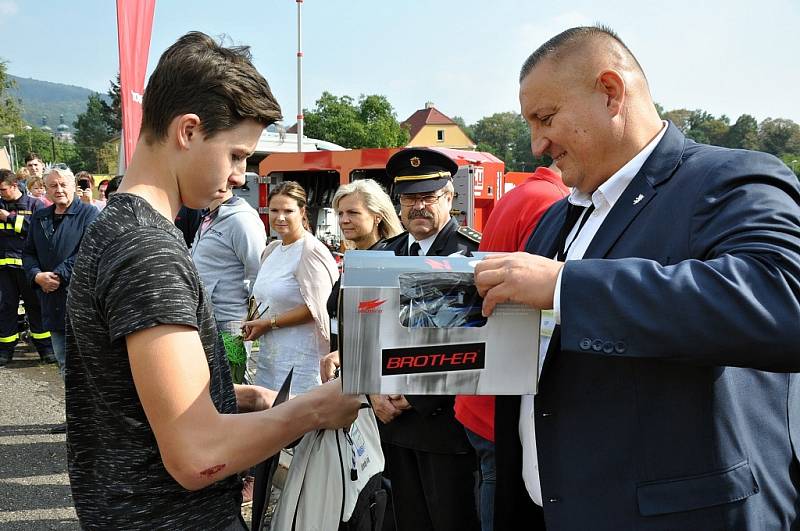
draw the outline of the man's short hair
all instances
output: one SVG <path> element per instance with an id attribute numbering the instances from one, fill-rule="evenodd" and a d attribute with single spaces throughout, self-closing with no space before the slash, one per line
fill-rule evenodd
<path id="1" fill-rule="evenodd" d="M 165 139 L 170 124 L 175 117 L 192 113 L 200 116 L 202 132 L 209 138 L 219 131 L 229 130 L 248 118 L 266 126 L 281 119 L 281 112 L 266 80 L 252 65 L 249 47 L 241 46 L 227 48 L 218 44 L 209 36 L 200 32 L 190 32 L 180 38 L 163 53 L 156 68 L 150 77 L 143 98 L 143 113 L 141 133 L 149 144 Z"/>
<path id="2" fill-rule="evenodd" d="M 27 166 L 27 163 L 34 160 L 39 160 L 41 163 L 42 161 L 41 157 L 36 153 L 34 152 L 29 152 L 25 157 L 25 163 Z"/>
<path id="3" fill-rule="evenodd" d="M 10 186 L 18 186 L 18 183 L 16 175 L 13 171 L 6 169 L 0 169 L 0 183 L 4 183 Z"/>
<path id="4" fill-rule="evenodd" d="M 611 28 L 601 25 L 570 28 L 555 36 L 543 44 L 526 59 L 520 71 L 519 82 L 521 83 L 524 79 L 543 59 L 552 57 L 557 59 L 560 53 L 577 44 L 583 43 L 590 39 L 599 37 L 612 39 L 624 50 L 640 72 L 644 75 L 643 69 L 631 51 Z"/>

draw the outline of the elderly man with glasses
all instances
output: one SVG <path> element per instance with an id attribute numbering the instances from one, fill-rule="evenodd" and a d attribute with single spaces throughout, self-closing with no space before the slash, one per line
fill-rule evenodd
<path id="1" fill-rule="evenodd" d="M 479 525 L 473 490 L 473 476 L 477 462 L 462 425 L 454 417 L 454 396 L 372 395 L 373 410 L 381 421 L 380 428 L 387 472 L 392 484 L 392 498 L 398 531 L 421 529 L 446 530 L 479 530 Z M 457 163 L 442 153 L 431 149 L 413 148 L 399 151 L 388 160 L 386 171 L 394 181 L 394 191 L 400 196 L 401 220 L 407 231 L 387 241 L 384 250 L 393 251 L 399 256 L 446 256 L 458 253 L 469 255 L 478 248 L 480 234 L 467 227 L 461 227 L 450 215 L 454 193 L 452 179 L 458 169 Z"/>

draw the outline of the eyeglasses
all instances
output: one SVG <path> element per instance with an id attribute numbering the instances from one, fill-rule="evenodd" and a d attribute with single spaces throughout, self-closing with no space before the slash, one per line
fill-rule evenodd
<path id="1" fill-rule="evenodd" d="M 446 192 L 439 194 L 433 194 L 421 196 L 417 195 L 408 196 L 406 195 L 400 195 L 399 199 L 401 206 L 414 206 L 418 201 L 422 201 L 426 205 L 432 205 L 438 202 L 440 198 L 446 194 Z"/>

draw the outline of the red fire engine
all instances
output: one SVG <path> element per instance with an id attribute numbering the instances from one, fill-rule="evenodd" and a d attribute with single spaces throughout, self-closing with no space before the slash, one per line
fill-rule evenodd
<path id="1" fill-rule="evenodd" d="M 386 161 L 401 148 L 372 148 L 340 151 L 325 151 L 290 153 L 273 153 L 260 162 L 258 174 L 258 210 L 267 226 L 267 198 L 269 186 L 288 180 L 295 180 L 304 187 L 308 196 L 308 218 L 317 237 L 334 247 L 338 244 L 340 235 L 331 203 L 334 193 L 339 186 L 359 179 L 370 178 L 382 184 L 397 204 L 391 180 L 385 172 Z M 492 209 L 505 190 L 505 163 L 489 153 L 439 148 L 434 148 L 450 156 L 460 167 L 454 178 L 455 193 L 452 214 L 460 223 L 481 231 Z"/>

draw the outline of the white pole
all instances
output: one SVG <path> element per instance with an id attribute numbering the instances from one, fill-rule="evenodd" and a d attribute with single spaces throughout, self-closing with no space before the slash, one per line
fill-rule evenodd
<path id="1" fill-rule="evenodd" d="M 302 45 L 301 18 L 301 7 L 304 0 L 296 0 L 297 6 L 297 37 L 298 41 L 297 48 L 297 151 L 302 152 L 303 131 L 304 119 L 302 108 L 302 56 L 303 58 Z"/>

